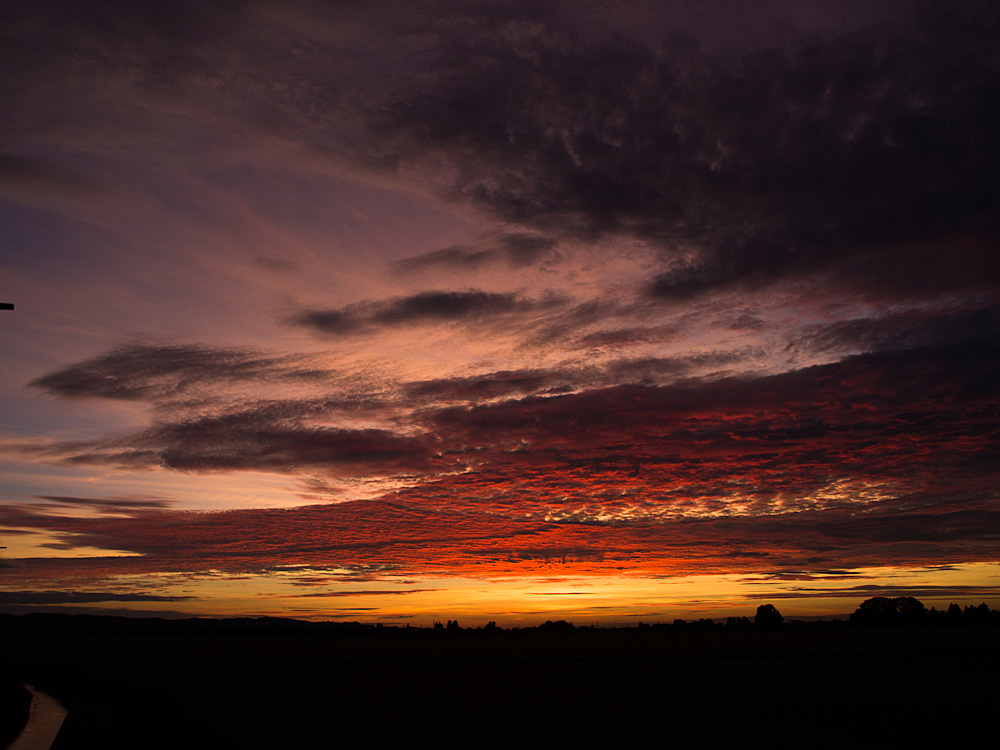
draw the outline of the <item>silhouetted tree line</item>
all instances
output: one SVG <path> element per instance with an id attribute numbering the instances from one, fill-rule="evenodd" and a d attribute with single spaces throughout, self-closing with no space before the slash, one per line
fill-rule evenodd
<path id="1" fill-rule="evenodd" d="M 1000 627 L 1000 612 L 989 609 L 985 603 L 975 606 L 968 605 L 963 609 L 957 604 L 951 603 L 946 611 L 940 611 L 933 607 L 928 611 L 919 600 L 912 597 L 876 597 L 867 600 L 850 616 L 851 625 L 869 628 L 904 628 L 927 627 L 939 628 L 956 627 Z"/>
<path id="2" fill-rule="evenodd" d="M 641 623 L 624 626 L 578 626 L 565 620 L 548 621 L 536 626 L 502 628 L 493 621 L 478 627 L 462 628 L 457 620 L 435 622 L 431 628 L 349 622 L 315 622 L 273 617 L 249 618 L 190 618 L 174 619 L 51 613 L 16 615 L 0 614 L 0 635 L 7 635 L 184 636 L 341 636 L 350 637 L 497 636 L 510 633 L 533 635 L 569 635 L 616 632 L 640 633 L 659 632 L 766 632 L 812 630 L 927 628 L 1000 628 L 1000 611 L 992 610 L 984 603 L 977 606 L 952 604 L 946 610 L 928 609 L 914 597 L 874 597 L 863 602 L 847 620 L 786 621 L 774 604 L 760 604 L 753 619 L 745 616 L 728 617 L 724 622 L 706 618 L 690 621 L 676 619 L 671 623 Z"/>

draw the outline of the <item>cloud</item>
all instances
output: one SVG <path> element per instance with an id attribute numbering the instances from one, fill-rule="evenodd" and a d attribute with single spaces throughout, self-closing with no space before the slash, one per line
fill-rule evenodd
<path id="1" fill-rule="evenodd" d="M 65 496 L 36 496 L 36 499 L 65 505 L 90 507 L 107 512 L 121 512 L 125 511 L 168 508 L 173 505 L 172 501 L 164 499 L 157 499 L 149 500 L 129 498 L 84 498 Z"/>
<path id="2" fill-rule="evenodd" d="M 558 244 L 557 240 L 550 237 L 523 233 L 509 233 L 501 235 L 491 242 L 474 245 L 456 245 L 398 261 L 393 264 L 393 268 L 397 273 L 408 274 L 451 268 L 461 270 L 469 270 L 496 263 L 504 263 L 510 268 L 516 269 L 536 264 L 551 254 Z"/>
<path id="3" fill-rule="evenodd" d="M 752 348 L 744 348 L 733 351 L 722 351 L 704 352 L 667 357 L 624 358 L 610 362 L 605 369 L 608 375 L 608 381 L 612 383 L 660 383 L 694 375 L 711 376 L 717 377 L 733 367 L 739 370 L 745 368 L 747 363 L 764 355 L 763 350 Z"/>
<path id="4" fill-rule="evenodd" d="M 993 560 L 1000 512 L 996 502 L 998 349 L 974 350 L 943 346 L 866 354 L 778 375 L 681 381 L 665 385 L 613 385 L 558 392 L 559 371 L 501 371 L 486 377 L 409 384 L 418 407 L 408 417 L 417 437 L 372 430 L 332 430 L 259 423 L 253 414 L 159 426 L 118 445 L 119 452 L 148 452 L 151 463 L 186 470 L 356 471 L 365 472 L 422 471 L 419 481 L 374 500 L 290 509 L 188 514 L 179 511 L 137 508 L 126 517 L 70 518 L 23 510 L 4 519 L 12 525 L 63 534 L 67 543 L 133 551 L 143 557 L 100 564 L 128 570 L 221 570 L 251 572 L 269 566 L 343 567 L 390 564 L 400 573 L 488 574 L 562 566 L 569 572 L 610 573 L 624 567 L 659 575 L 692 572 L 848 570 L 856 567 L 971 562 Z"/>
<path id="5" fill-rule="evenodd" d="M 995 597 L 1000 595 L 1000 586 L 976 585 L 949 585 L 945 586 L 923 585 L 901 585 L 867 584 L 841 588 L 797 587 L 787 590 L 745 594 L 746 598 L 759 599 L 797 599 L 811 597 L 850 598 L 884 596 L 894 597 L 907 596 L 918 598 L 939 598 L 950 597 L 967 600 L 974 597 Z"/>
<path id="6" fill-rule="evenodd" d="M 789 347 L 800 347 L 821 351 L 842 352 L 846 350 L 876 352 L 899 351 L 929 346 L 961 346 L 966 349 L 993 348 L 1000 340 L 1000 305 L 978 306 L 974 301 L 970 306 L 963 308 L 918 307 L 900 312 L 892 312 L 875 317 L 859 318 L 817 326 L 805 334 L 800 341 L 792 342 Z"/>
<path id="7" fill-rule="evenodd" d="M 158 421 L 144 430 L 115 438 L 22 445 L 20 450 L 43 459 L 85 464 L 192 471 L 276 471 L 304 476 L 412 476 L 425 484 L 444 474 L 443 491 L 472 497 L 515 491 L 524 512 L 566 519 L 626 515 L 649 518 L 690 514 L 769 513 L 816 505 L 828 506 L 907 494 L 946 497 L 943 477 L 960 478 L 972 497 L 981 497 L 995 461 L 997 348 L 985 339 L 851 356 L 839 362 L 768 376 L 719 376 L 754 352 L 711 352 L 671 358 L 622 359 L 604 366 L 514 370 L 396 384 L 372 401 L 356 392 L 357 412 L 336 397 L 259 401 L 220 401 L 208 410 L 162 412 Z M 385 422 L 386 428 L 338 426 L 337 420 L 360 415 Z"/>
<path id="8" fill-rule="evenodd" d="M 398 262 L 400 273 L 501 262 L 515 267 L 540 263 L 562 239 L 636 236 L 658 247 L 661 258 L 645 289 L 653 300 L 680 301 L 721 290 L 803 278 L 893 299 L 975 291 L 994 294 L 1000 274 L 996 253 L 1000 115 L 997 12 L 988 2 L 840 4 L 835 12 L 816 3 L 769 3 L 784 29 L 761 23 L 760 4 L 726 4 L 725 13 L 693 10 L 685 3 L 643 5 L 610 21 L 603 3 L 573 3 L 531 8 L 523 4 L 383 3 L 366 10 L 300 5 L 279 11 L 244 2 L 210 9 L 191 3 L 123 10 L 118 3 L 93 3 L 86 14 L 21 8 L 11 12 L 7 80 L 19 108 L 14 134 L 58 132 L 67 126 L 50 102 L 66 100 L 76 109 L 72 133 L 122 128 L 105 98 L 80 93 L 126 94 L 148 118 L 194 115 L 214 127 L 236 127 L 262 149 L 295 143 L 316 162 L 444 197 L 483 210 L 510 228 L 495 241 L 449 247 Z M 332 314 L 302 321 L 342 336 L 357 321 Z M 40 166 L 10 155 L 15 172 L 38 174 Z"/>
<path id="9" fill-rule="evenodd" d="M 59 591 L 0 591 L 0 605 L 22 605 L 81 604 L 112 601 L 121 602 L 174 602 L 195 599 L 191 596 L 169 596 L 137 593 L 85 592 Z"/>
<path id="10" fill-rule="evenodd" d="M 405 595 L 409 594 L 431 592 L 441 590 L 430 588 L 414 588 L 412 589 L 360 590 L 340 590 L 309 593 L 295 595 L 295 598 L 333 598 L 357 596 Z"/>
<path id="11" fill-rule="evenodd" d="M 29 385 L 55 395 L 73 398 L 94 397 L 127 400 L 154 400 L 175 396 L 195 386 L 221 382 L 251 381 L 266 378 L 308 378 L 312 374 L 307 370 L 301 373 L 295 358 L 276 358 L 264 357 L 249 351 L 188 345 L 180 346 L 133 344 L 120 347 L 108 353 L 35 379 Z"/>
<path id="12" fill-rule="evenodd" d="M 9 154 L 0 152 L 0 188 L 8 188 L 16 195 L 16 191 L 37 190 L 55 191 L 72 195 L 84 194 L 98 190 L 97 185 L 72 171 L 42 160 Z"/>
<path id="13" fill-rule="evenodd" d="M 814 273 L 882 295 L 940 294 L 950 290 L 994 290 L 1000 269 L 990 248 L 1000 223 L 995 200 L 1000 112 L 996 102 L 998 20 L 995 11 L 980 3 L 955 6 L 926 2 L 908 14 L 832 38 L 801 38 L 777 48 L 750 51 L 737 60 L 685 40 L 667 40 L 657 49 L 629 39 L 586 40 L 544 23 L 524 24 L 515 16 L 478 23 L 464 16 L 460 36 L 450 25 L 429 23 L 429 59 L 416 85 L 389 97 L 366 126 L 374 140 L 363 145 L 408 178 L 428 180 L 443 193 L 486 209 L 503 219 L 567 235 L 636 234 L 661 244 L 665 267 L 648 289 L 655 298 L 681 300 L 735 284 L 756 286 Z"/>
<path id="14" fill-rule="evenodd" d="M 671 342 L 680 338 L 680 333 L 677 327 L 672 325 L 663 326 L 633 327 L 602 330 L 595 331 L 581 335 L 573 344 L 580 349 L 591 349 L 604 350 L 630 347 L 643 344 Z"/>
<path id="15" fill-rule="evenodd" d="M 103 465 L 130 469 L 159 468 L 198 472 L 233 471 L 268 471 L 291 472 L 312 470 L 347 476 L 406 473 L 427 471 L 434 463 L 433 440 L 407 436 L 380 429 L 344 429 L 273 420 L 252 410 L 159 425 L 140 433 L 113 440 L 54 444 L 36 451 L 72 464 Z"/>
<path id="16" fill-rule="evenodd" d="M 568 383 L 573 382 L 578 374 L 570 371 L 536 369 L 538 370 L 500 371 L 469 377 L 445 378 L 407 383 L 403 387 L 404 398 L 425 401 L 458 401 L 483 402 L 499 398 L 544 392 L 556 392 L 570 388 Z"/>
<path id="17" fill-rule="evenodd" d="M 992 561 L 998 512 L 967 514 L 954 535 L 942 536 L 935 528 L 956 524 L 956 514 L 882 511 L 871 518 L 848 508 L 752 517 L 683 519 L 621 523 L 594 521 L 586 523 L 552 522 L 506 517 L 470 498 L 461 512 L 389 502 L 362 501 L 282 510 L 241 510 L 200 513 L 169 511 L 127 518 L 38 519 L 35 525 L 60 526 L 80 545 L 109 544 L 141 553 L 133 557 L 75 559 L 17 560 L 19 581 L 46 581 L 47 586 L 79 587 L 83 581 L 110 575 L 137 575 L 156 572 L 255 574 L 301 565 L 336 570 L 358 566 L 390 566 L 394 574 L 487 576 L 508 574 L 615 575 L 623 570 L 650 575 L 758 572 L 837 567 L 844 569 L 932 564 L 946 558 L 955 563 Z M 854 585 L 845 588 L 864 594 L 868 590 Z"/>
<path id="18" fill-rule="evenodd" d="M 414 572 L 566 569 L 658 572 L 805 569 L 995 559 L 1000 317 L 997 313 L 1000 147 L 998 12 L 988 3 L 850 4 L 859 18 L 820 25 L 815 34 L 740 28 L 759 4 L 734 4 L 721 22 L 674 2 L 677 13 L 599 13 L 603 4 L 380 3 L 375 10 L 310 4 L 281 7 L 97 3 L 54 11 L 43 3 L 9 8 L 1 77 L 13 103 L 0 162 L 11 185 L 67 194 L 86 189 L 83 165 L 101 165 L 100 178 L 130 173 L 163 204 L 179 184 L 226 191 L 226 206 L 253 207 L 252 191 L 232 177 L 251 173 L 270 197 L 272 172 L 318 196 L 313 177 L 376 190 L 442 198 L 482 232 L 478 241 L 398 242 L 387 258 L 438 247 L 392 264 L 405 291 L 370 291 L 365 301 L 294 310 L 285 323 L 362 350 L 431 326 L 450 333 L 505 334 L 502 353 L 418 371 L 342 373 L 325 364 L 339 356 L 272 355 L 248 349 L 130 344 L 33 380 L 35 391 L 75 399 L 117 399 L 155 406 L 146 428 L 117 436 L 25 446 L 21 455 L 71 464 L 196 472 L 279 471 L 314 489 L 309 499 L 340 499 L 331 476 L 407 479 L 373 504 L 350 502 L 308 510 L 185 514 L 164 501 L 37 495 L 61 510 L 4 506 L 4 518 L 75 544 L 134 551 L 142 557 L 88 562 L 19 562 L 25 569 L 103 574 L 171 569 L 255 571 L 269 565 L 393 566 Z M 271 206 L 277 231 L 241 255 L 246 271 L 312 269 L 270 239 L 314 220 L 312 203 L 287 224 Z M 491 274 L 491 287 L 416 291 L 423 275 L 478 270 Z M 539 278 L 491 292 L 508 270 L 534 267 L 564 286 L 546 294 Z M 810 2 L 768 4 L 826 18 L 835 11 Z M 585 248 L 594 266 L 562 264 L 561 248 Z M 582 20 L 612 15 L 617 36 Z"/>
<path id="19" fill-rule="evenodd" d="M 741 364 L 762 353 L 751 348 L 732 352 L 709 352 L 671 357 L 620 358 L 611 360 L 602 366 L 568 366 L 552 368 L 496 371 L 465 377 L 454 377 L 404 383 L 401 388 L 403 402 L 414 405 L 419 403 L 431 407 L 457 401 L 466 401 L 472 404 L 485 404 L 494 400 L 531 396 L 549 397 L 574 392 L 591 391 L 624 383 L 653 385 L 676 381 L 696 374 L 718 378 L 727 367 Z M 608 332 L 607 336 L 618 342 L 642 340 L 648 335 L 645 330 Z"/>
<path id="20" fill-rule="evenodd" d="M 307 310 L 290 317 L 287 321 L 292 325 L 307 328 L 317 333 L 336 336 L 363 334 L 382 328 L 438 323 L 490 321 L 495 318 L 523 314 L 554 307 L 561 303 L 557 298 L 530 300 L 513 293 L 502 293 L 471 290 L 462 292 L 452 291 L 422 292 L 411 296 L 357 303 L 340 309 Z"/>

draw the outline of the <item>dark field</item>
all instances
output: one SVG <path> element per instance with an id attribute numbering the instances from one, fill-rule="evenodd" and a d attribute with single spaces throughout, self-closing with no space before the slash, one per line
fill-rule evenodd
<path id="1" fill-rule="evenodd" d="M 1000 630 L 922 631 L 730 633 L 598 633 L 558 636 L 509 633 L 491 637 L 193 637 L 11 636 L 2 641 L 2 668 L 60 699 L 70 712 L 53 748 L 273 748 L 416 745 L 424 738 L 439 747 L 544 746 L 557 747 L 636 744 L 705 746 L 897 746 L 966 740 L 993 726 L 997 701 Z"/>

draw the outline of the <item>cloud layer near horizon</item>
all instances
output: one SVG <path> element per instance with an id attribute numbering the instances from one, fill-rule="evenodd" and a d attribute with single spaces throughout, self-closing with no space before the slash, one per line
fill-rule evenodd
<path id="1" fill-rule="evenodd" d="M 961 562 L 988 560 L 995 542 L 997 445 L 1000 404 L 993 385 L 1000 374 L 995 338 L 978 348 L 950 345 L 859 355 L 829 364 L 763 377 L 682 380 L 669 385 L 626 383 L 552 392 L 557 373 L 499 373 L 479 380 L 412 384 L 353 408 L 353 416 L 396 422 L 399 431 L 324 427 L 341 404 L 313 399 L 215 406 L 215 413 L 157 425 L 116 439 L 23 448 L 67 463 L 204 472 L 270 470 L 298 476 L 305 497 L 338 499 L 324 484 L 342 477 L 406 479 L 409 485 L 365 506 L 363 521 L 342 505 L 320 505 L 297 511 L 232 511 L 213 517 L 108 500 L 103 505 L 127 517 L 72 520 L 30 507 L 6 510 L 5 524 L 70 534 L 76 544 L 126 550 L 161 559 L 155 564 L 189 565 L 182 536 L 206 567 L 244 569 L 322 560 L 340 566 L 389 558 L 413 573 L 412 565 L 449 569 L 452 556 L 493 569 L 506 558 L 541 556 L 692 572 L 683 550 L 707 545 L 695 555 L 704 570 L 799 566 L 888 563 L 931 564 L 942 557 Z M 52 377 L 52 389 L 65 385 L 64 378 Z M 128 383 L 126 369 L 112 380 Z"/>

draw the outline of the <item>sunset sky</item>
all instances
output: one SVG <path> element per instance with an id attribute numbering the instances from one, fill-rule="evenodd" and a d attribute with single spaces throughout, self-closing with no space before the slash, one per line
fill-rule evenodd
<path id="1" fill-rule="evenodd" d="M 0 612 L 58 611 L 291 617 L 395 623 L 529 624 L 552 618 L 603 624 L 749 614 L 771 601 L 788 617 L 846 614 L 871 595 L 915 596 L 928 605 L 1000 603 L 1000 16 L 995 2 L 820 0 L 221 2 L 0 2 L 0 301 L 16 306 L 0 312 Z"/>

